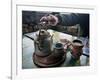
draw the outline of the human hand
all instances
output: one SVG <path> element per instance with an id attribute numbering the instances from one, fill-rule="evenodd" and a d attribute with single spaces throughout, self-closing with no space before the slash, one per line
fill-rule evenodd
<path id="1" fill-rule="evenodd" d="M 55 16 L 51 14 L 47 15 L 49 16 L 44 16 L 39 20 L 42 22 L 46 22 L 47 25 L 52 26 L 56 26 L 58 22 L 58 18 Z"/>

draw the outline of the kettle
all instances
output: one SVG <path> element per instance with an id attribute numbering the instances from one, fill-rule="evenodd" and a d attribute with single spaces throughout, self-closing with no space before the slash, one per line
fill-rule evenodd
<path id="1" fill-rule="evenodd" d="M 37 34 L 37 40 L 35 40 L 35 52 L 37 56 L 42 56 L 42 57 L 50 55 L 52 50 L 51 51 L 52 47 L 52 43 L 53 41 L 52 37 L 54 36 L 50 35 L 50 34 L 47 30 L 41 29 L 40 31 L 39 29 L 39 34 Z"/>

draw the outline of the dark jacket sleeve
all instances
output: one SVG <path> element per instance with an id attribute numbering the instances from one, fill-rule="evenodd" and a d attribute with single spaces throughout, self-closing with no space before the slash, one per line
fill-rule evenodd
<path id="1" fill-rule="evenodd" d="M 76 24 L 79 24 L 79 15 L 74 13 L 70 13 L 72 14 L 61 14 L 56 16 L 59 18 L 59 23 L 58 24 L 65 26 L 72 26 Z"/>

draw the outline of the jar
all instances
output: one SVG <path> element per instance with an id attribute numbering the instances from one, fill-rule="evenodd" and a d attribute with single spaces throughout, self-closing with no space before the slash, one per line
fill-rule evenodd
<path id="1" fill-rule="evenodd" d="M 77 40 L 73 40 L 72 45 L 72 49 L 71 47 L 72 52 L 71 50 L 72 55 L 75 59 L 79 59 L 83 52 L 82 47 L 83 49 L 83 44 L 81 40 L 75 39 Z"/>

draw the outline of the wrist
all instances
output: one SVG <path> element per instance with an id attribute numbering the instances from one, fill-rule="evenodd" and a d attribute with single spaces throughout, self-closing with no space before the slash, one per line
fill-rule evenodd
<path id="1" fill-rule="evenodd" d="M 62 20 L 60 15 L 58 14 L 56 15 L 55 15 L 58 19 L 57 25 L 61 24 Z"/>

